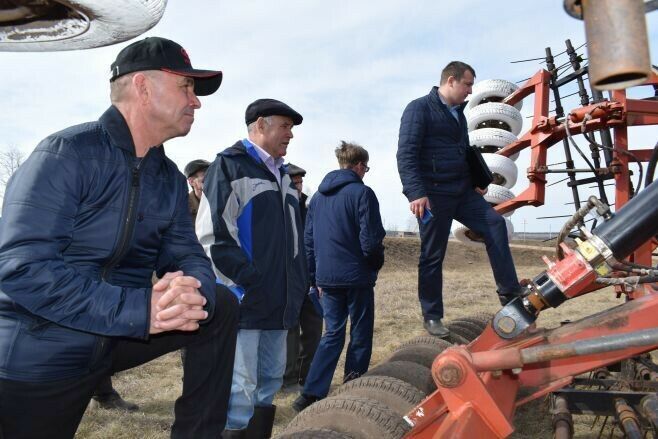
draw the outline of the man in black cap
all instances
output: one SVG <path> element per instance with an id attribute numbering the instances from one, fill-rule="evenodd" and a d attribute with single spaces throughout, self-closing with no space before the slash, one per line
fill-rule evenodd
<path id="1" fill-rule="evenodd" d="M 17 171 L 6 189 L 0 232 L 0 361 L 0 436 L 7 438 L 73 438 L 94 389 L 104 376 L 134 367 L 186 345 L 188 353 L 184 366 L 183 394 L 175 403 L 175 419 L 170 436 L 176 438 L 217 438 L 223 429 L 230 388 L 237 323 L 237 302 L 228 289 L 216 285 L 210 262 L 197 241 L 186 205 L 188 196 L 184 177 L 164 153 L 162 142 L 188 133 L 200 104 L 197 95 L 209 95 L 219 88 L 222 72 L 194 69 L 183 47 L 172 41 L 154 37 L 135 42 L 122 50 L 112 65 L 111 106 L 97 121 L 71 127 L 45 138 Z M 163 258 L 178 271 L 159 273 L 161 278 L 154 286 L 150 278 Z"/>
<path id="2" fill-rule="evenodd" d="M 191 214 L 193 224 L 195 224 L 198 210 L 203 190 L 203 185 L 207 168 L 210 166 L 210 162 L 202 159 L 198 159 L 190 162 L 184 167 L 184 173 L 187 178 L 188 183 L 192 189 L 188 195 L 188 207 Z"/>
<path id="3" fill-rule="evenodd" d="M 273 99 L 260 99 L 249 105 L 245 115 L 249 136 L 219 154 L 208 169 L 196 225 L 197 236 L 212 261 L 217 279 L 241 297 L 239 329 L 228 418 L 223 438 L 268 438 L 271 434 L 275 411 L 272 401 L 282 382 L 286 360 L 286 331 L 296 326 L 308 283 L 303 244 L 303 230 L 299 208 L 299 196 L 283 164 L 294 126 L 302 123 L 302 116 L 284 103 Z"/>
<path id="4" fill-rule="evenodd" d="M 312 361 L 319 344 L 322 334 L 323 319 L 314 306 L 308 293 L 304 299 L 300 315 L 299 325 L 289 330 L 287 336 L 287 356 L 282 391 L 288 393 L 299 393 L 302 389 Z M 300 212 L 303 226 L 305 225 L 307 195 L 302 192 L 303 186 L 303 179 L 307 173 L 304 169 L 289 162 L 287 166 L 287 171 L 290 176 L 299 196 Z"/>

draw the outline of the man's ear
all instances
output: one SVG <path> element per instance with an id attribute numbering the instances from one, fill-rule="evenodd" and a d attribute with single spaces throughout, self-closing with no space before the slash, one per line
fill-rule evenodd
<path id="1" fill-rule="evenodd" d="M 135 74 L 132 79 L 132 83 L 139 100 L 142 104 L 148 102 L 150 95 L 150 84 L 148 78 L 145 74 L 140 72 Z"/>

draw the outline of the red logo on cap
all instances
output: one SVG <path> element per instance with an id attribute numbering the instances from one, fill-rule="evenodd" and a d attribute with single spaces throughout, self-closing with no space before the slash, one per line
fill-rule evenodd
<path id="1" fill-rule="evenodd" d="M 191 66 L 191 62 L 189 56 L 184 48 L 181 48 L 181 53 L 184 59 L 185 63 Z"/>

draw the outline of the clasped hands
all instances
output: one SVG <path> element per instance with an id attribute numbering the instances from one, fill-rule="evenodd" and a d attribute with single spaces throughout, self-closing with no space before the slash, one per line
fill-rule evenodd
<path id="1" fill-rule="evenodd" d="M 193 277 L 184 275 L 182 271 L 166 273 L 152 288 L 150 322 L 150 334 L 157 334 L 162 332 L 175 330 L 186 331 L 193 331 L 199 328 L 199 322 L 207 318 L 209 314 L 203 308 L 208 300 L 198 291 L 201 286 L 200 281 Z"/>

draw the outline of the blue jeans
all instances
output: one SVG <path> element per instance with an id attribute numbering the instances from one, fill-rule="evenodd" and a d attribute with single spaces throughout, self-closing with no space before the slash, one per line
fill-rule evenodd
<path id="1" fill-rule="evenodd" d="M 360 376 L 367 372 L 371 356 L 374 322 L 374 292 L 373 287 L 367 288 L 324 288 L 321 300 L 324 312 L 325 330 L 312 362 L 302 394 L 323 398 L 328 394 L 331 382 L 344 345 L 347 319 L 349 314 L 351 324 L 350 335 L 350 341 L 347 349 L 344 373 L 344 380 L 349 380 Z"/>
<path id="2" fill-rule="evenodd" d="M 425 320 L 436 320 L 444 317 L 442 294 L 442 267 L 453 218 L 472 230 L 484 237 L 486 248 L 499 294 L 516 294 L 520 289 L 513 260 L 509 246 L 505 221 L 475 190 L 469 190 L 460 196 L 449 194 L 430 194 L 429 196 L 433 217 L 425 224 L 419 221 L 421 248 L 418 275 L 418 293 L 423 315 Z"/>
<path id="3" fill-rule="evenodd" d="M 286 364 L 286 342 L 287 330 L 274 330 L 240 329 L 238 333 L 231 390 L 226 428 L 232 430 L 246 428 L 253 414 L 255 406 L 267 406 L 271 405 L 275 395 L 282 385 L 284 372 Z"/>

